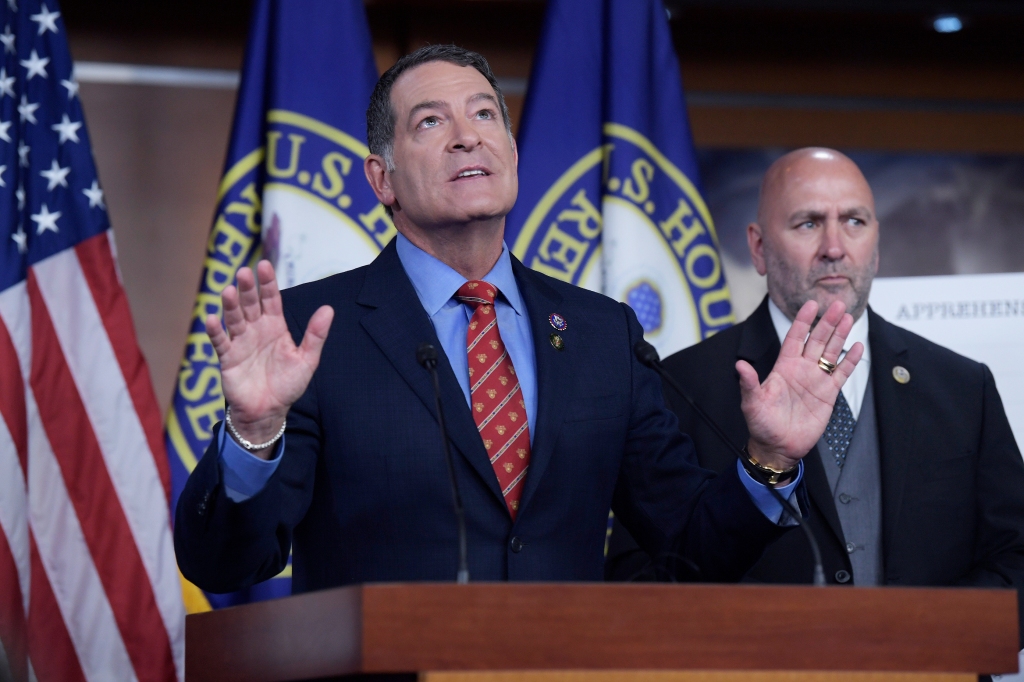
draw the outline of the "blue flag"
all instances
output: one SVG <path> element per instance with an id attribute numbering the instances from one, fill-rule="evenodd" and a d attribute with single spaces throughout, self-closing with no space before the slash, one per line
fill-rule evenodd
<path id="1" fill-rule="evenodd" d="M 663 356 L 695 343 L 735 322 L 711 216 L 702 198 L 679 69 L 662 0 L 549 0 L 545 23 L 530 82 L 529 91 L 518 136 L 520 193 L 507 222 L 506 240 L 517 257 L 532 269 L 627 302 L 635 311 L 648 339 Z"/>
<path id="2" fill-rule="evenodd" d="M 235 280 L 238 269 L 266 256 L 275 266 L 282 289 L 369 263 L 396 233 L 393 225 L 362 175 L 362 160 L 367 156 L 365 114 L 377 74 L 362 0 L 260 0 L 256 1 L 229 149 L 196 303 L 174 397 L 165 425 L 175 504 L 189 473 L 210 442 L 213 426 L 223 418 L 224 405 L 218 359 L 205 332 L 204 319 L 209 314 L 222 315 L 220 293 Z M 185 583 L 186 605 L 190 612 L 290 594 L 290 565 L 280 577 L 232 595 L 205 595 Z"/>

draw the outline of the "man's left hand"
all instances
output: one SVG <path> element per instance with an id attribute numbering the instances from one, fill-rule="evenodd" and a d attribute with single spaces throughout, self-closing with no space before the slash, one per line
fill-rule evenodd
<path id="1" fill-rule="evenodd" d="M 858 342 L 849 350 L 842 362 L 837 362 L 854 321 L 842 302 L 834 302 L 814 326 L 819 304 L 809 300 L 800 310 L 783 343 L 777 362 L 762 385 L 753 366 L 743 360 L 737 361 L 736 368 L 740 376 L 741 406 L 750 434 L 747 451 L 759 464 L 779 470 L 790 469 L 815 446 L 826 428 L 839 392 L 863 355 L 864 347 Z M 819 366 L 819 358 L 836 365 L 836 369 L 830 374 Z"/>

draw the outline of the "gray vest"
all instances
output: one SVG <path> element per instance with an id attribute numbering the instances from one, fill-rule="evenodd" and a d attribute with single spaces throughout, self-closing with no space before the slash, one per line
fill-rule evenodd
<path id="1" fill-rule="evenodd" d="M 873 392 L 873 383 L 869 381 L 843 468 L 839 468 L 823 437 L 817 445 L 827 475 L 851 562 L 854 584 L 861 586 L 881 585 L 882 581 L 882 546 L 881 483 L 879 446 Z"/>

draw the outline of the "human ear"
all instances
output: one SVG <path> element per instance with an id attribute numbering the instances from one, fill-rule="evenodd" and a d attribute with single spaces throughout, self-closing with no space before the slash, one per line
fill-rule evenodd
<path id="1" fill-rule="evenodd" d="M 367 180 L 378 199 L 385 206 L 391 206 L 396 202 L 386 163 L 382 156 L 375 154 L 370 154 L 364 161 L 364 172 Z"/>
<path id="2" fill-rule="evenodd" d="M 754 223 L 749 223 L 747 230 L 747 239 L 752 261 L 758 274 L 762 276 L 766 275 L 766 268 L 764 254 L 764 243 L 761 225 Z"/>

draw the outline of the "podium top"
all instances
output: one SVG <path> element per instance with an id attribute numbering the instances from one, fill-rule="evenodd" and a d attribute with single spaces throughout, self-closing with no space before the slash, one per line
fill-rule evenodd
<path id="1" fill-rule="evenodd" d="M 186 627 L 186 681 L 297 680 L 353 673 L 483 670 L 634 669 L 915 671 L 920 672 L 1001 673 L 1017 670 L 1018 625 L 1016 593 L 1011 590 L 710 585 L 478 583 L 467 585 L 430 583 L 351 586 L 188 616 Z M 509 632 L 515 632 L 515 646 L 510 645 Z"/>

